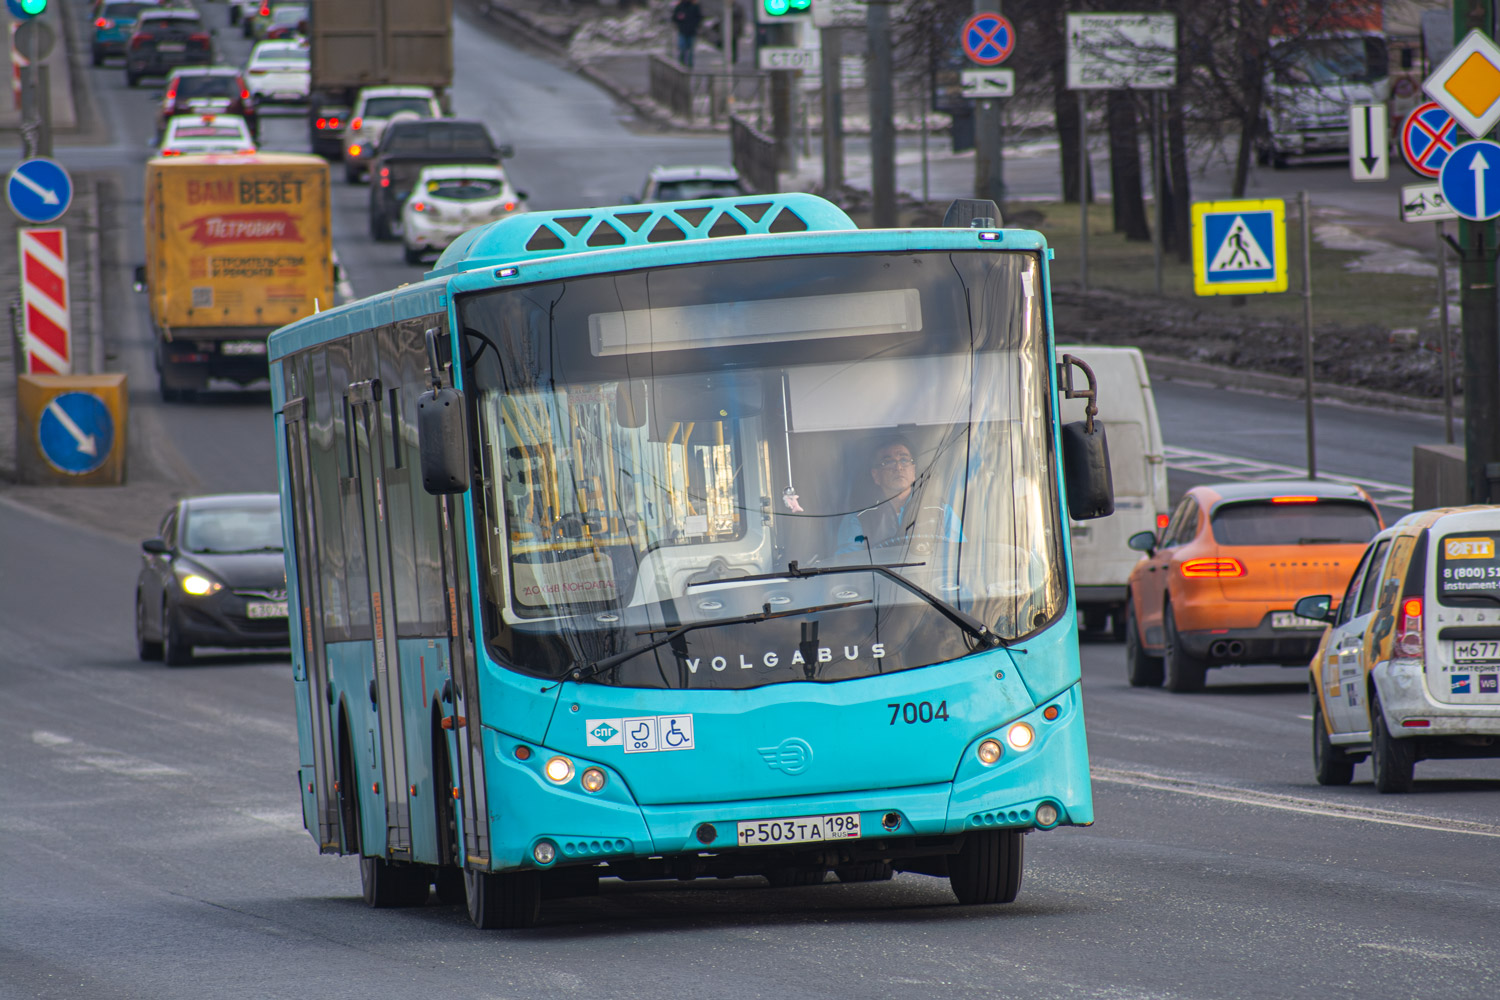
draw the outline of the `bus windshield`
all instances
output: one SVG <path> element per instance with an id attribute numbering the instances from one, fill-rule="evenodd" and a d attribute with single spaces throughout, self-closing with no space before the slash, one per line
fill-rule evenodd
<path id="1" fill-rule="evenodd" d="M 556 678 L 640 646 L 642 653 L 589 676 L 595 681 L 626 686 L 741 688 L 788 681 L 832 681 L 929 665 L 969 655 L 976 643 L 933 599 L 962 610 L 1007 640 L 1021 637 L 1057 618 L 1065 602 L 1040 266 L 1035 253 L 919 252 L 776 258 L 697 264 L 588 277 L 474 294 L 459 304 L 478 426 L 480 488 L 475 495 L 488 642 L 498 659 L 520 669 Z M 649 650 L 652 640 L 683 625 L 721 620 Z M 799 577 L 790 564 L 839 570 Z M 864 568 L 888 566 L 901 580 Z"/>

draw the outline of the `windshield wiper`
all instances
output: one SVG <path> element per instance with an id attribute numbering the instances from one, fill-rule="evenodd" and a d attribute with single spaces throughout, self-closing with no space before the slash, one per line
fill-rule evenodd
<path id="1" fill-rule="evenodd" d="M 638 630 L 635 635 L 648 635 L 662 632 L 666 634 L 640 647 L 623 651 L 576 668 L 570 674 L 572 680 L 580 681 L 611 669 L 638 655 L 661 647 L 692 631 L 703 628 L 726 625 L 758 623 L 769 620 L 841 609 L 874 603 L 869 599 L 772 612 L 768 603 L 764 605 L 761 612 L 730 618 L 706 620 L 673 627 L 669 626 Z"/>
<path id="2" fill-rule="evenodd" d="M 886 564 L 876 563 L 861 565 L 800 568 L 797 561 L 791 561 L 786 572 L 782 572 L 735 578 L 737 582 L 808 577 L 869 571 L 882 575 L 918 596 L 974 638 L 985 648 L 1008 646 L 1009 642 L 991 630 L 982 622 L 968 613 L 936 596 L 901 574 L 895 569 L 926 565 L 921 562 Z"/>

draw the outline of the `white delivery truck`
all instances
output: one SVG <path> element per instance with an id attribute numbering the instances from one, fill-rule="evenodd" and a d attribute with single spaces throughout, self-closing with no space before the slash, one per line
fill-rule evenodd
<path id="1" fill-rule="evenodd" d="M 1141 351 L 1132 347 L 1085 345 L 1059 345 L 1056 356 L 1074 355 L 1092 368 L 1098 382 L 1099 416 L 1106 428 L 1115 495 L 1114 515 L 1087 522 L 1071 521 L 1075 595 L 1084 631 L 1098 633 L 1111 629 L 1115 638 L 1123 641 L 1127 583 L 1131 570 L 1142 554 L 1128 547 L 1126 541 L 1133 533 L 1158 530 L 1158 519 L 1170 513 L 1164 449 L 1148 372 Z M 1084 419 L 1085 400 L 1061 400 L 1063 422 Z"/>

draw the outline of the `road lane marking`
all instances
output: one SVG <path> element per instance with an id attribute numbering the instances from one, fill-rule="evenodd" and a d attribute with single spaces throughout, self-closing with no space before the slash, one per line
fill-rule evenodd
<path id="1" fill-rule="evenodd" d="M 1255 482 L 1287 478 L 1306 479 L 1306 468 L 1267 463 L 1244 458 L 1169 446 L 1164 446 L 1163 451 L 1168 468 L 1219 478 L 1245 482 Z M 1319 478 L 1327 480 L 1357 485 L 1365 489 L 1378 504 L 1410 507 L 1412 503 L 1412 488 L 1402 485 L 1353 477 L 1342 476 L 1320 471 Z"/>
<path id="2" fill-rule="evenodd" d="M 1257 791 L 1146 772 L 1095 766 L 1091 770 L 1093 780 L 1285 811 L 1423 830 L 1500 838 L 1500 825 L 1430 816 L 1393 810 L 1324 801 L 1282 794 Z"/>
<path id="3" fill-rule="evenodd" d="M 43 730 L 32 731 L 31 737 L 34 744 L 55 750 L 69 762 L 124 777 L 141 778 L 154 778 L 183 776 L 184 772 L 166 765 L 123 753 L 78 742 L 68 737 Z"/>

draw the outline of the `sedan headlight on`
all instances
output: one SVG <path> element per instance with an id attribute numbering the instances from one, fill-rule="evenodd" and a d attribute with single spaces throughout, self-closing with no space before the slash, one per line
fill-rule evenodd
<path id="1" fill-rule="evenodd" d="M 204 596 L 222 590 L 222 584 L 195 573 L 184 575 L 180 582 L 184 592 L 194 596 Z"/>

